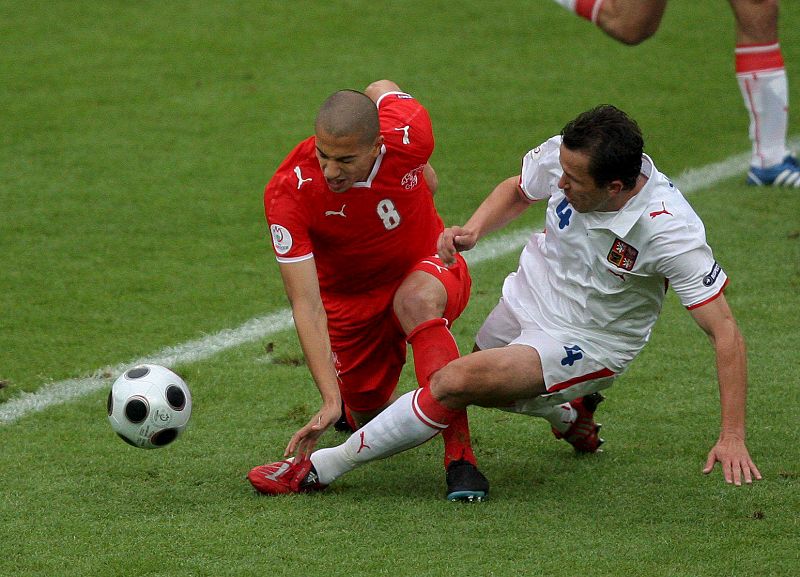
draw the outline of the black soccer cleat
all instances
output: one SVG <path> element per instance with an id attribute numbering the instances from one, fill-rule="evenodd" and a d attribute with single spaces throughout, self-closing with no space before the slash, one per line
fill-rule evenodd
<path id="1" fill-rule="evenodd" d="M 488 497 L 489 487 L 489 483 L 487 479 L 478 469 L 475 465 L 465 460 L 457 460 L 451 462 L 448 466 L 446 471 L 447 493 L 446 497 L 448 501 L 472 502 L 479 502 L 483 501 Z"/>

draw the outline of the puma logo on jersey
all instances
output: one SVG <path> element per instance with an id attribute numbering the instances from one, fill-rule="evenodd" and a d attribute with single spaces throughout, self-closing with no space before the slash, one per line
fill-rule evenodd
<path id="1" fill-rule="evenodd" d="M 673 214 L 666 210 L 665 204 L 662 200 L 662 210 L 658 211 L 651 212 L 650 211 L 649 216 L 653 219 L 660 215 L 668 215 L 673 216 L 671 215 Z"/>
<path id="2" fill-rule="evenodd" d="M 339 211 L 334 211 L 330 210 L 325 212 L 325 216 L 340 216 L 344 218 L 346 218 L 345 212 L 344 212 L 346 205 L 344 203 Z"/>
<path id="3" fill-rule="evenodd" d="M 396 131 L 402 131 L 403 133 L 403 137 L 402 142 L 405 146 L 406 145 L 410 144 L 409 132 L 410 126 L 407 125 L 402 127 L 396 128 L 393 129 Z"/>
<path id="4" fill-rule="evenodd" d="M 298 179 L 297 190 L 299 190 L 305 182 L 309 182 L 313 180 L 314 179 L 310 178 L 304 179 L 302 176 L 301 170 L 299 166 L 294 167 L 294 172 Z"/>

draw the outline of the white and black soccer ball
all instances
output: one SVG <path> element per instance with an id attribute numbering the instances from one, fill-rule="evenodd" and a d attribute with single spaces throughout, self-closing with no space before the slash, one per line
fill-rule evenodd
<path id="1" fill-rule="evenodd" d="M 136 447 L 149 449 L 162 447 L 173 442 L 186 427 L 191 415 L 192 407 L 192 398 L 188 387 L 182 378 L 167 368 L 159 365 L 145 364 L 126 370 L 113 384 L 107 402 L 108 418 L 114 431 L 126 442 Z"/>

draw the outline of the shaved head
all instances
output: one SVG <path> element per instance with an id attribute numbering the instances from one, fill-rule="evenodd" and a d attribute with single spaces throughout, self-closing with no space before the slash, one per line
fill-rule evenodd
<path id="1" fill-rule="evenodd" d="M 340 137 L 357 136 L 360 142 L 371 145 L 379 135 L 380 127 L 376 103 L 363 93 L 352 90 L 342 90 L 331 95 L 322 105 L 318 113 L 315 124 L 315 130 L 318 135 L 322 132 L 334 137 Z"/>

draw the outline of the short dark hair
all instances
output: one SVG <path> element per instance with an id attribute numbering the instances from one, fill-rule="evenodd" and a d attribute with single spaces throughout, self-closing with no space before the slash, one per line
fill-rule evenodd
<path id="1" fill-rule="evenodd" d="M 566 125 L 561 132 L 563 146 L 572 151 L 579 151 L 588 155 L 590 159 L 589 172 L 598 186 L 604 186 L 615 180 L 622 181 L 624 188 L 629 189 L 634 187 L 641 170 L 644 142 L 638 124 L 621 110 L 611 105 L 601 105 L 583 113 Z"/>
<path id="2" fill-rule="evenodd" d="M 341 90 L 328 97 L 322 105 L 318 113 L 315 124 L 315 129 L 318 133 L 321 130 L 336 137 L 357 135 L 364 144 L 372 144 L 380 133 L 380 124 L 377 109 L 375 102 L 362 92 L 351 90 Z"/>

